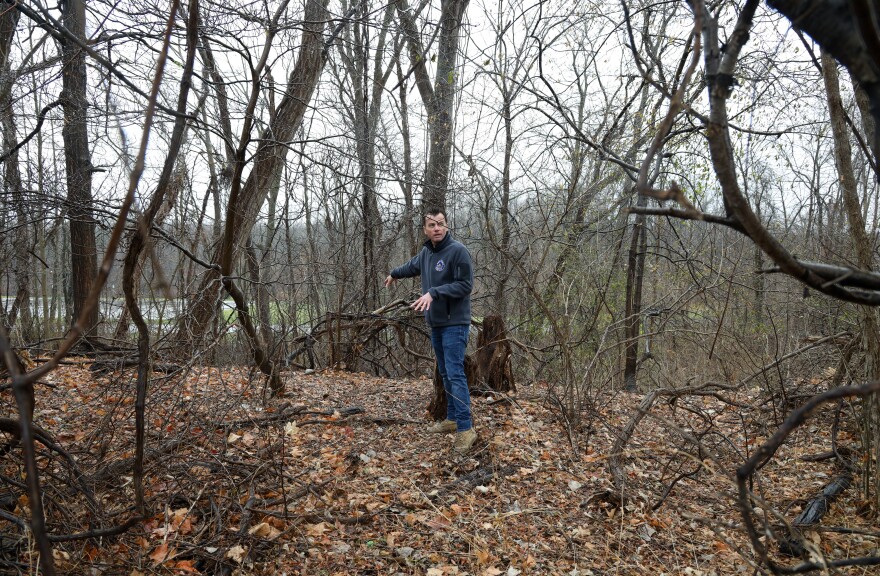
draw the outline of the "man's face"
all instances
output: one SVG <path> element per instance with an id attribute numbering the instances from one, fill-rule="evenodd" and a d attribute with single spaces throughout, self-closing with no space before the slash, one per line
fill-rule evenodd
<path id="1" fill-rule="evenodd" d="M 443 240 L 447 232 L 448 228 L 444 214 L 437 214 L 435 215 L 429 215 L 425 216 L 423 231 L 426 237 L 435 245 Z"/>

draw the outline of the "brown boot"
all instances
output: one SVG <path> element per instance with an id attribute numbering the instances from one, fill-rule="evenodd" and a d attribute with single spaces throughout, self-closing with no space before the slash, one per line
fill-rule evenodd
<path id="1" fill-rule="evenodd" d="M 477 438 L 476 432 L 472 429 L 456 433 L 453 449 L 456 453 L 463 455 L 470 451 Z"/>

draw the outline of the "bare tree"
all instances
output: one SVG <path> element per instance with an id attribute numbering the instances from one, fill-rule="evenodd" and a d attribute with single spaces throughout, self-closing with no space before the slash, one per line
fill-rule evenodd
<path id="1" fill-rule="evenodd" d="M 244 120 L 236 146 L 222 240 L 213 258 L 217 266 L 207 271 L 188 313 L 178 329 L 177 341 L 192 341 L 203 336 L 217 312 L 218 289 L 222 285 L 232 296 L 258 366 L 270 378 L 274 392 L 281 392 L 281 385 L 266 346 L 255 327 L 243 295 L 231 280 L 234 259 L 256 223 L 259 211 L 282 169 L 291 142 L 304 117 L 326 59 L 326 49 L 322 36 L 326 15 L 326 0 L 308 0 L 305 5 L 302 41 L 296 65 L 290 73 L 283 98 L 262 134 L 256 149 L 251 155 L 249 151 L 255 125 L 255 111 L 261 91 L 261 78 L 267 63 L 273 39 L 287 4 L 282 2 L 269 23 L 268 34 L 258 61 L 251 70 L 250 87 Z M 246 180 L 243 171 L 252 161 L 253 165 Z"/>
<path id="2" fill-rule="evenodd" d="M 143 482 L 144 473 L 145 433 L 145 408 L 152 367 L 150 331 L 141 312 L 141 308 L 137 300 L 136 284 L 139 278 L 138 270 L 141 266 L 143 252 L 152 249 L 149 240 L 151 230 L 159 213 L 169 202 L 174 203 L 174 198 L 167 198 L 181 146 L 186 125 L 187 104 L 192 80 L 197 41 L 197 24 L 199 16 L 198 0 L 190 0 L 188 9 L 187 34 L 187 51 L 184 69 L 181 77 L 177 108 L 178 115 L 176 119 L 167 157 L 155 191 L 146 210 L 133 230 L 123 264 L 123 288 L 127 307 L 138 330 L 138 374 L 136 407 L 136 455 L 134 468 L 135 504 L 139 513 L 146 514 L 146 507 Z"/>
<path id="3" fill-rule="evenodd" d="M 627 390 L 634 391 L 637 383 L 638 355 L 641 329 L 644 322 L 642 309 L 647 241 L 647 222 L 642 211 L 647 205 L 648 195 L 641 193 L 637 195 L 635 215 L 627 256 L 627 274 L 624 319 L 624 384 Z M 659 40 L 664 37 L 674 10 L 653 14 L 650 6 L 643 11 L 641 48 L 636 46 L 632 24 L 627 14 L 626 21 L 630 40 L 629 47 L 633 54 L 635 63 L 646 79 L 642 87 L 639 110 L 648 110 L 648 88 L 652 77 L 666 78 L 663 69 L 664 57 L 671 47 Z M 670 100 L 666 118 L 660 125 L 649 151 L 649 159 L 642 162 L 635 188 L 638 192 L 656 181 L 661 172 L 662 155 L 655 160 L 650 153 L 651 148 L 657 149 L 666 138 L 683 106 L 683 100 L 687 97 L 694 61 L 689 69 L 685 67 L 692 45 L 690 38 L 682 51 L 668 86 L 662 86 L 661 94 L 676 94 Z M 633 143 L 624 156 L 628 162 L 635 162 L 635 151 L 642 148 L 648 139 L 648 134 L 643 131 L 645 125 L 654 126 L 661 102 L 666 98 L 662 96 L 651 108 L 651 115 L 641 114 L 635 114 Z"/>
<path id="4" fill-rule="evenodd" d="M 63 132 L 67 185 L 68 215 L 70 234 L 72 292 L 73 296 L 73 315 L 76 320 L 85 310 L 89 314 L 81 320 L 87 334 L 98 325 L 98 308 L 87 310 L 85 305 L 97 273 L 97 257 L 96 226 L 93 213 L 92 182 L 93 169 L 89 147 L 87 113 L 88 108 L 87 89 L 86 54 L 81 45 L 85 42 L 86 17 L 84 0 L 73 0 L 62 4 L 62 23 L 72 36 L 63 38 L 61 42 L 63 61 L 63 80 L 62 101 L 65 117 Z"/>
<path id="5" fill-rule="evenodd" d="M 862 208 L 862 202 L 859 197 L 854 170 L 846 114 L 841 97 L 837 64 L 829 54 L 823 50 L 821 60 L 822 74 L 826 92 L 834 146 L 835 161 L 850 233 L 855 250 L 858 265 L 862 270 L 873 271 L 873 247 L 866 231 Z M 880 334 L 878 330 L 877 310 L 873 307 L 859 306 L 859 313 L 861 321 L 860 334 L 866 350 L 864 376 L 867 381 L 877 380 L 880 373 Z M 876 396 L 870 396 L 863 404 L 863 447 L 869 455 L 873 446 L 880 446 L 880 417 Z M 870 457 L 865 459 L 865 489 L 874 484 L 875 497 L 880 501 L 880 471 L 872 470 L 876 465 Z"/>
<path id="6" fill-rule="evenodd" d="M 33 226 L 30 222 L 27 197 L 24 193 L 19 163 L 18 146 L 12 93 L 15 80 L 15 74 L 11 67 L 10 55 L 19 19 L 19 11 L 7 10 L 0 17 L 0 126 L 2 130 L 3 153 L 6 158 L 3 185 L 6 195 L 11 198 L 16 217 L 13 235 L 12 250 L 12 272 L 16 281 L 15 297 L 5 319 L 0 320 L 6 323 L 7 332 L 18 322 L 22 340 L 26 342 L 32 338 L 31 297 L 31 261 L 29 252 L 33 243 L 31 239 Z"/>
<path id="7" fill-rule="evenodd" d="M 395 10 L 393 4 L 389 4 L 381 11 L 382 21 L 376 24 L 371 23 L 368 16 L 372 11 L 369 2 L 361 2 L 357 20 L 344 30 L 338 47 L 345 73 L 340 84 L 340 93 L 352 104 L 343 109 L 355 136 L 355 148 L 358 161 L 359 202 L 363 223 L 361 248 L 363 269 L 363 278 L 361 310 L 372 310 L 379 306 L 379 281 L 381 273 L 387 267 L 378 248 L 382 242 L 383 218 L 379 211 L 377 185 L 376 145 L 379 134 L 383 97 L 388 82 L 398 62 L 401 46 L 396 36 L 391 36 L 391 25 Z M 371 33 L 374 27 L 379 30 L 374 41 Z"/>
<path id="8" fill-rule="evenodd" d="M 409 8 L 406 0 L 398 0 L 397 8 L 403 29 L 403 33 L 409 48 L 410 62 L 417 86 L 428 116 L 427 136 L 429 144 L 428 159 L 424 176 L 422 202 L 424 206 L 446 209 L 450 164 L 452 156 L 454 123 L 453 108 L 457 82 L 459 77 L 458 58 L 460 31 L 469 0 L 443 0 L 438 21 L 436 56 L 430 59 L 435 61 L 435 75 L 433 84 L 430 80 L 427 63 L 429 59 L 427 47 L 421 39 L 416 22 L 416 15 Z"/>

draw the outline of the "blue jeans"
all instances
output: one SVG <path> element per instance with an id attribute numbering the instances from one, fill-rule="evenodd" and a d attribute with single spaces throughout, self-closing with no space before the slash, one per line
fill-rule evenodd
<path id="1" fill-rule="evenodd" d="M 470 430 L 472 426 L 469 389 L 464 369 L 464 360 L 469 334 L 469 325 L 455 325 L 454 326 L 436 327 L 431 329 L 431 339 L 437 360 L 437 365 L 447 397 L 447 419 L 455 421 L 459 432 Z"/>

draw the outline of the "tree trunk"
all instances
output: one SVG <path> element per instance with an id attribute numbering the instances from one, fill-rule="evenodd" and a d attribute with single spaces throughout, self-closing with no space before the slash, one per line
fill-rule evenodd
<path id="1" fill-rule="evenodd" d="M 3 184 L 5 193 L 11 196 L 15 209 L 17 223 L 13 239 L 13 272 L 16 279 L 16 296 L 5 321 L 8 334 L 18 319 L 21 338 L 24 342 L 30 341 L 32 334 L 32 322 L 30 304 L 30 263 L 29 252 L 31 245 L 30 225 L 26 222 L 32 218 L 28 213 L 23 193 L 17 152 L 13 152 L 4 163 L 5 167 Z M 19 19 L 19 12 L 15 10 L 5 10 L 0 16 L 0 123 L 2 127 L 3 152 L 9 151 L 18 143 L 15 128 L 12 97 L 14 75 L 9 63 L 9 55 Z M 29 383 L 23 388 L 28 401 L 25 417 L 30 421 L 33 417 L 35 398 L 34 385 Z M 19 360 L 19 373 L 25 373 L 26 367 L 13 352 L 13 360 Z M 0 358 L 0 368 L 4 364 Z"/>
<path id="2" fill-rule="evenodd" d="M 627 259 L 627 279 L 625 291 L 624 334 L 624 388 L 629 391 L 635 391 L 637 387 L 638 349 L 642 323 L 642 294 L 646 254 L 647 225 L 645 214 L 638 213 L 635 217 Z M 634 156 L 638 147 L 644 142 L 645 138 L 641 133 L 644 122 L 642 114 L 637 114 L 633 125 L 634 135 L 633 144 L 628 153 Z M 638 193 L 636 205 L 639 209 L 647 206 L 647 196 Z M 647 108 L 647 84 L 642 91 L 640 111 Z"/>
<path id="3" fill-rule="evenodd" d="M 837 64 L 829 54 L 823 50 L 821 59 L 834 143 L 835 162 L 842 196 L 859 267 L 863 270 L 869 271 L 873 269 L 872 246 L 866 230 L 852 162 L 852 155 L 844 108 L 841 99 Z M 880 446 L 880 419 L 878 413 L 878 399 L 872 395 L 863 403 L 863 416 L 864 446 L 867 450 L 865 473 L 865 494 L 873 487 L 876 502 L 880 504 L 880 470 L 871 470 L 871 449 Z M 880 373 L 880 340 L 876 308 L 859 305 L 863 341 L 866 348 L 865 377 L 868 381 L 876 379 Z"/>
<path id="4" fill-rule="evenodd" d="M 171 140 L 165 168 L 154 192 L 154 198 L 158 198 L 158 203 L 155 207 L 151 205 L 148 209 L 150 226 L 161 226 L 175 204 L 185 184 L 185 166 L 178 164 L 175 170 L 174 162 L 185 139 L 186 124 L 179 118 L 175 122 L 175 127 Z M 131 270 L 124 271 L 123 284 L 130 282 L 133 300 L 137 301 L 140 290 L 140 282 L 145 261 L 153 246 L 146 250 L 148 239 L 140 238 L 138 246 L 134 246 L 134 241 L 129 245 L 129 250 L 133 247 L 137 249 L 138 254 L 136 263 Z M 121 341 L 126 340 L 131 320 L 131 314 L 128 303 L 129 299 L 124 295 L 123 305 L 114 333 L 114 339 Z M 172 166 L 168 167 L 168 159 L 172 159 Z M 131 234 L 133 238 L 141 232 Z M 144 217 L 143 221 L 146 222 L 148 218 Z"/>
<path id="5" fill-rule="evenodd" d="M 500 316 L 491 315 L 485 317 L 477 337 L 476 354 L 474 372 L 474 379 L 470 383 L 472 394 L 484 394 L 492 392 L 508 393 L 516 391 L 511 362 L 512 356 L 512 350 L 507 335 L 504 319 Z"/>
<path id="6" fill-rule="evenodd" d="M 642 292 L 644 273 L 646 242 L 646 217 L 642 214 L 637 214 L 634 223 L 628 252 L 624 328 L 625 363 L 624 370 L 624 381 L 625 389 L 629 391 L 635 391 L 637 386 L 638 347 L 641 323 Z M 641 208 L 647 206 L 647 197 L 638 194 L 637 207 Z"/>
<path id="7" fill-rule="evenodd" d="M 31 237 L 31 226 L 28 222 L 33 216 L 28 209 L 28 204 L 22 189 L 18 153 L 13 151 L 4 162 L 5 169 L 3 185 L 6 196 L 12 199 L 17 220 L 12 241 L 12 271 L 15 278 L 15 297 L 5 320 L 7 331 L 11 332 L 12 327 L 18 322 L 21 341 L 28 342 L 33 339 L 33 323 L 30 305 L 30 259 L 29 252 L 33 244 Z M 9 54 L 20 14 L 17 10 L 5 10 L 0 16 L 0 126 L 2 126 L 2 140 L 4 152 L 11 150 L 18 144 L 16 132 L 12 96 L 12 92 L 15 76 L 10 67 Z"/>
<path id="8" fill-rule="evenodd" d="M 301 173 L 303 180 L 303 209 L 305 217 L 307 256 L 309 262 L 319 262 L 319 253 L 315 227 L 313 223 L 313 211 L 317 213 L 312 195 L 309 191 L 309 173 L 305 166 L 301 164 Z M 317 277 L 319 272 L 309 267 L 308 275 L 305 280 L 308 286 L 308 300 L 309 304 L 308 317 L 313 318 L 319 318 L 323 315 Z M 292 312 L 295 323 L 297 319 L 295 307 Z M 287 236 L 288 243 L 292 240 L 289 232 Z"/>
<path id="9" fill-rule="evenodd" d="M 266 196 L 284 165 L 290 142 L 300 126 L 325 63 L 323 33 L 326 22 L 326 0 L 306 0 L 303 37 L 296 64 L 288 79 L 285 95 L 262 137 L 253 157 L 253 167 L 246 182 L 242 185 L 241 180 L 245 159 L 245 150 L 252 137 L 249 130 L 242 134 L 243 147 L 239 150 L 233 175 L 223 237 L 213 259 L 220 266 L 207 272 L 177 332 L 177 342 L 191 343 L 205 335 L 217 312 L 216 302 L 222 285 L 221 277 L 232 273 L 232 265 L 246 238 L 250 235 Z"/>
<path id="10" fill-rule="evenodd" d="M 502 116 L 504 124 L 505 143 L 502 174 L 500 206 L 499 207 L 501 234 L 500 243 L 497 247 L 502 256 L 499 260 L 500 271 L 496 284 L 494 303 L 494 310 L 500 320 L 507 315 L 507 287 L 512 269 L 509 261 L 511 257 L 510 251 L 512 235 L 510 216 L 511 179 L 511 170 L 513 147 L 514 142 L 511 109 L 513 97 L 505 85 L 503 100 Z"/>
<path id="11" fill-rule="evenodd" d="M 40 268 L 39 279 L 39 291 L 42 304 L 42 321 L 40 325 L 40 338 L 45 338 L 55 330 L 56 320 L 52 304 L 57 288 L 58 282 L 51 282 L 51 293 L 49 279 L 50 265 L 45 264 Z M 48 221 L 48 212 L 40 212 L 47 215 L 47 220 L 44 225 L 35 227 L 37 248 L 40 262 L 47 263 L 47 249 L 50 242 L 54 245 L 62 220 L 58 217 Z M 41 195 L 45 187 L 45 180 L 42 133 L 37 133 L 36 138 L 36 163 L 31 181 L 36 181 L 36 189 Z M 39 108 L 39 100 L 35 90 L 34 92 L 34 105 L 35 109 Z M 53 245 L 53 252 L 57 253 Z"/>
<path id="12" fill-rule="evenodd" d="M 145 492 L 143 483 L 146 428 L 145 405 L 152 368 L 151 343 L 149 328 L 141 312 L 137 297 L 143 254 L 150 249 L 150 231 L 161 214 L 168 212 L 175 201 L 181 183 L 174 178 L 178 155 L 183 142 L 186 125 L 185 116 L 194 67 L 197 40 L 198 0 L 190 0 L 187 24 L 187 55 L 180 83 L 177 106 L 178 116 L 175 121 L 163 169 L 156 188 L 146 210 L 135 226 L 124 258 L 122 279 L 126 308 L 138 331 L 137 349 L 138 353 L 138 366 L 135 407 L 136 435 L 135 461 L 133 468 L 135 504 L 139 514 L 146 514 Z"/>
<path id="13" fill-rule="evenodd" d="M 258 321 L 260 334 L 263 341 L 268 348 L 274 348 L 275 335 L 272 326 L 272 315 L 269 286 L 270 286 L 269 272 L 265 265 L 273 243 L 274 235 L 274 221 L 270 218 L 261 252 L 257 254 L 256 249 L 249 244 L 246 248 L 249 264 L 253 259 L 253 266 L 249 271 L 254 281 L 252 298 L 256 303 Z"/>
<path id="14" fill-rule="evenodd" d="M 455 93 L 455 86 L 458 75 L 456 69 L 460 28 L 469 0 L 443 0 L 441 3 L 440 30 L 433 98 L 429 109 L 428 125 L 430 148 L 423 194 L 423 205 L 446 209 L 446 195 L 448 187 L 454 123 L 453 108 Z"/>
<path id="15" fill-rule="evenodd" d="M 850 78 L 854 93 L 856 102 L 860 113 L 862 127 L 864 134 L 864 138 L 875 160 L 877 160 L 876 139 L 876 124 L 870 110 L 870 99 L 864 88 L 854 75 L 850 74 Z"/>
<path id="16" fill-rule="evenodd" d="M 454 122 L 453 111 L 457 74 L 456 70 L 460 28 L 469 0 L 442 0 L 439 24 L 440 28 L 437 53 L 435 78 L 432 86 L 428 76 L 425 51 L 405 0 L 398 0 L 398 9 L 406 38 L 409 45 L 410 57 L 418 87 L 428 115 L 428 132 L 429 150 L 423 186 L 422 206 L 445 210 L 452 150 L 452 139 Z"/>
<path id="17" fill-rule="evenodd" d="M 85 52 L 70 40 L 61 40 L 63 85 L 61 98 L 64 112 L 63 137 L 67 188 L 68 214 L 70 225 L 71 275 L 73 310 L 74 321 L 79 318 L 84 308 L 98 270 L 97 262 L 96 225 L 92 212 L 93 204 L 91 188 L 93 167 L 91 163 L 87 127 L 87 84 Z M 78 39 L 85 42 L 85 0 L 70 0 L 61 4 L 63 25 Z M 93 306 L 87 317 L 81 319 L 82 332 L 87 335 L 98 325 L 98 306 Z"/>
<path id="18" fill-rule="evenodd" d="M 386 40 L 394 12 L 393 4 L 386 5 L 372 60 L 372 73 L 370 69 L 370 32 L 374 25 L 368 21 L 371 9 L 367 1 L 360 5 L 361 19 L 345 31 L 346 42 L 338 44 L 342 59 L 352 84 L 353 101 L 349 117 L 356 137 L 356 151 L 359 165 L 360 205 L 363 226 L 361 248 L 363 271 L 361 302 L 361 310 L 372 310 L 379 306 L 379 281 L 381 273 L 386 267 L 380 262 L 381 258 L 378 247 L 381 242 L 382 218 L 379 210 L 376 189 L 376 144 L 382 98 L 393 64 L 398 61 L 399 45 L 395 42 L 391 57 L 392 63 L 383 69 L 381 59 L 386 49 Z"/>
<path id="19" fill-rule="evenodd" d="M 403 172 L 400 183 L 402 192 L 404 197 L 405 209 L 402 225 L 405 229 L 405 235 L 409 249 L 409 254 L 415 254 L 419 248 L 418 228 L 414 223 L 414 217 L 416 216 L 413 187 L 413 167 L 411 137 L 410 133 L 407 95 L 408 91 L 408 86 L 398 57 L 397 62 L 397 74 L 401 78 L 398 93 L 400 107 L 401 127 L 401 134 L 403 150 Z"/>

